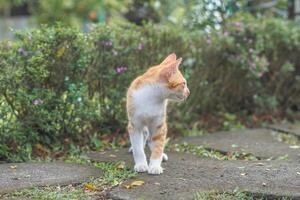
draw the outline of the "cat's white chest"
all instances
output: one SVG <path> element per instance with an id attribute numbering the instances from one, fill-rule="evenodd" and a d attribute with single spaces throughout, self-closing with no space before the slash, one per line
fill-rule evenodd
<path id="1" fill-rule="evenodd" d="M 159 87 L 152 86 L 145 86 L 136 91 L 134 91 L 132 96 L 135 109 L 135 117 L 141 118 L 145 120 L 155 118 L 163 115 L 165 111 L 165 105 L 166 103 L 162 96 L 163 94 Z"/>

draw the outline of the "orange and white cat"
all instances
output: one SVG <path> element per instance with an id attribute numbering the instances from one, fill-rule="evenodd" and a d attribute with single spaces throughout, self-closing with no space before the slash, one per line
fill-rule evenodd
<path id="1" fill-rule="evenodd" d="M 173 53 L 166 57 L 162 63 L 156 66 L 151 67 L 143 74 L 135 79 L 130 86 L 127 93 L 127 111 L 129 123 L 128 124 L 128 131 L 130 136 L 131 146 L 135 163 L 134 170 L 138 172 L 147 172 L 150 174 L 159 174 L 163 173 L 163 169 L 161 165 L 162 160 L 167 160 L 168 158 L 166 154 L 164 154 L 164 148 L 167 132 L 166 112 L 168 100 L 171 100 L 179 102 L 184 100 L 189 96 L 190 92 L 187 86 L 187 82 L 181 73 L 178 68 L 183 58 L 176 59 L 176 55 Z M 151 151 L 151 155 L 149 165 L 148 165 L 144 149 L 147 142 Z"/>

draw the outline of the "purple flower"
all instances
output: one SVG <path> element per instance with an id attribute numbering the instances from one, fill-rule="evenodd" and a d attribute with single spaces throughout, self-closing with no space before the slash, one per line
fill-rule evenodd
<path id="1" fill-rule="evenodd" d="M 210 44 L 211 44 L 211 39 L 207 39 L 207 43 Z"/>
<path id="2" fill-rule="evenodd" d="M 236 22 L 233 24 L 237 27 L 240 27 L 242 25 L 241 22 Z"/>
<path id="3" fill-rule="evenodd" d="M 112 45 L 112 41 L 110 40 L 105 40 L 101 42 L 102 45 L 106 47 L 111 47 Z"/>
<path id="4" fill-rule="evenodd" d="M 124 73 L 126 70 L 127 72 L 127 67 L 123 66 L 120 66 L 116 68 L 116 72 L 119 74 Z"/>
<path id="5" fill-rule="evenodd" d="M 229 32 L 228 31 L 224 31 L 223 35 L 226 36 L 230 35 L 229 34 Z"/>
<path id="6" fill-rule="evenodd" d="M 37 106 L 38 105 L 43 104 L 43 100 L 39 99 L 35 99 L 33 102 L 33 105 Z"/>
<path id="7" fill-rule="evenodd" d="M 143 50 L 144 48 L 144 44 L 143 43 L 139 43 L 138 46 L 137 50 L 138 49 L 139 50 Z"/>
<path id="8" fill-rule="evenodd" d="M 28 55 L 28 52 L 27 51 L 23 51 L 25 50 L 21 47 L 17 50 L 20 55 L 28 56 L 26 55 Z"/>
<path id="9" fill-rule="evenodd" d="M 253 49 L 251 47 L 249 50 L 249 53 L 252 53 L 253 51 Z"/>
<path id="10" fill-rule="evenodd" d="M 257 74 L 260 79 L 264 74 L 264 72 L 260 72 Z"/>
<path id="11" fill-rule="evenodd" d="M 17 50 L 19 54 L 23 54 L 24 51 L 23 48 L 21 48 L 21 47 Z"/>

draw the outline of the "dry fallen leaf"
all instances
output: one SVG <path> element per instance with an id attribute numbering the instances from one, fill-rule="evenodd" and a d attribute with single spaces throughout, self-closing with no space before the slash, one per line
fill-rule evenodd
<path id="1" fill-rule="evenodd" d="M 63 55 L 65 51 L 65 47 L 62 47 L 57 51 L 56 56 L 58 58 L 59 58 Z"/>
<path id="2" fill-rule="evenodd" d="M 90 184 L 85 184 L 85 188 L 91 190 L 96 191 L 94 190 L 98 190 L 94 185 Z"/>
<path id="3" fill-rule="evenodd" d="M 11 165 L 10 168 L 12 169 L 16 169 L 17 167 L 17 165 Z"/>
<path id="4" fill-rule="evenodd" d="M 299 145 L 293 145 L 288 147 L 292 148 L 290 149 L 299 149 L 300 147 Z"/>
<path id="5" fill-rule="evenodd" d="M 38 143 L 34 145 L 34 153 L 39 156 L 46 156 L 49 152 L 45 146 L 39 143 Z"/>
<path id="6" fill-rule="evenodd" d="M 242 173 L 239 175 L 243 176 L 247 175 L 247 173 Z"/>
<path id="7" fill-rule="evenodd" d="M 121 138 L 118 143 L 119 143 L 119 145 L 123 146 L 127 144 L 127 139 L 123 138 Z"/>
<path id="8" fill-rule="evenodd" d="M 127 189 L 131 189 L 135 187 L 140 186 L 144 184 L 145 184 L 145 182 L 140 180 L 136 181 L 133 181 L 131 184 L 123 186 Z"/>
<path id="9" fill-rule="evenodd" d="M 258 166 L 264 166 L 264 163 L 257 163 Z"/>
<path id="10" fill-rule="evenodd" d="M 111 154 L 108 156 L 114 158 L 118 156 Z"/>
<path id="11" fill-rule="evenodd" d="M 120 163 L 117 167 L 117 169 L 122 170 L 126 167 L 125 166 L 123 163 Z"/>

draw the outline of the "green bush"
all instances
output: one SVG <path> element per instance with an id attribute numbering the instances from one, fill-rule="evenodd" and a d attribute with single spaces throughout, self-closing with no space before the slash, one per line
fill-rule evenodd
<path id="1" fill-rule="evenodd" d="M 219 110 L 234 113 L 245 111 L 249 114 L 258 113 L 265 113 L 281 111 L 288 111 L 292 108 L 298 111 L 299 107 L 300 77 L 300 53 L 300 27 L 291 22 L 286 22 L 276 19 L 269 19 L 259 20 L 249 17 L 242 18 L 238 17 L 228 22 L 222 32 L 214 33 L 207 37 L 207 43 L 202 45 L 206 47 L 201 49 L 198 59 L 195 59 L 200 62 L 194 72 L 189 82 L 192 87 L 193 95 L 190 101 L 191 111 L 197 110 L 196 114 L 208 112 L 210 113 Z M 199 80 L 199 76 L 201 76 L 199 85 Z"/>
<path id="2" fill-rule="evenodd" d="M 258 21 L 249 17 L 238 17 L 227 20 L 224 30 L 208 34 L 200 31 L 190 32 L 173 27 L 164 27 L 149 25 L 142 27 L 131 26 L 123 27 L 110 27 L 102 25 L 95 28 L 88 34 L 84 34 L 79 31 L 61 26 L 47 27 L 25 33 L 17 33 L 15 42 L 3 42 L 0 46 L 0 156 L 0 160 L 25 160 L 30 158 L 33 150 L 41 146 L 51 150 L 60 147 L 67 147 L 73 144 L 85 145 L 92 141 L 93 146 L 99 146 L 99 136 L 109 133 L 124 133 L 126 125 L 125 100 L 126 89 L 133 79 L 151 65 L 157 64 L 167 55 L 172 52 L 184 58 L 182 69 L 188 80 L 192 95 L 187 102 L 179 106 L 171 105 L 169 122 L 172 128 L 189 128 L 203 116 L 218 115 L 222 113 L 245 114 L 286 112 L 290 110 L 297 110 L 300 102 L 300 56 L 300 28 L 291 23 L 275 19 L 266 19 Z"/>
<path id="3" fill-rule="evenodd" d="M 1 118 L 3 121 L 1 125 L 1 134 L 2 140 L 0 144 L 0 157 L 9 158 L 19 154 L 25 154 L 30 155 L 31 145 L 40 141 L 44 144 L 49 146 L 66 138 L 79 139 L 77 133 L 88 126 L 86 122 L 97 117 L 97 113 L 91 110 L 90 103 L 87 99 L 87 88 L 84 82 L 85 72 L 90 61 L 87 52 L 84 50 L 86 39 L 84 35 L 75 30 L 58 28 L 45 28 L 28 33 L 16 34 L 17 38 L 15 44 L 7 43 L 1 46 L 1 50 L 0 89 L 2 97 Z M 19 159 L 25 159 L 23 155 Z"/>

